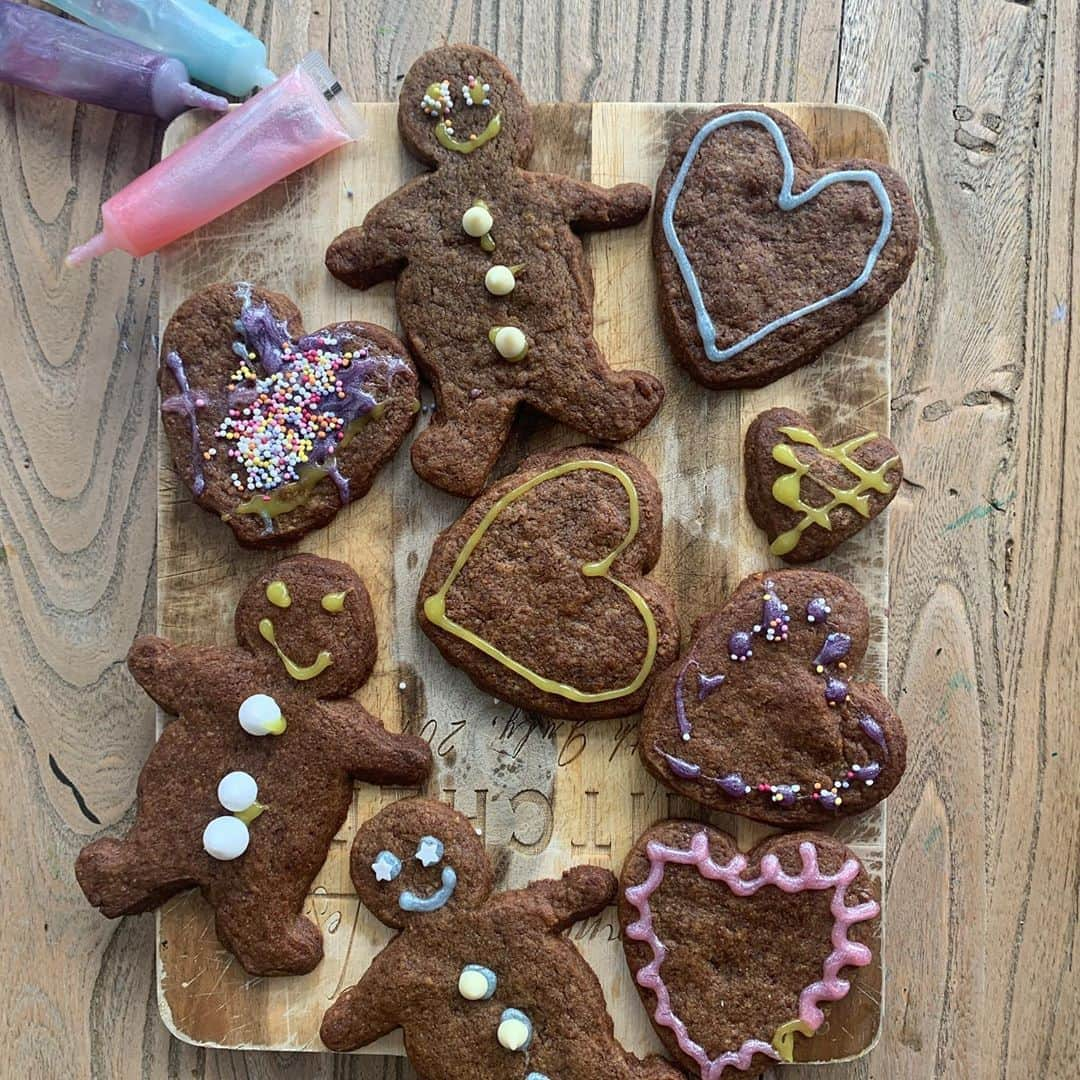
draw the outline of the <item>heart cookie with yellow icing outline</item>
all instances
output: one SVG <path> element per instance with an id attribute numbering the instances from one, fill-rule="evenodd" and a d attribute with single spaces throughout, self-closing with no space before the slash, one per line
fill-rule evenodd
<path id="1" fill-rule="evenodd" d="M 747 506 L 754 521 L 769 536 L 771 553 L 792 564 L 807 563 L 824 557 L 883 512 L 898 492 L 904 469 L 896 446 L 886 437 L 875 432 L 859 431 L 847 432 L 834 442 L 823 440 L 806 416 L 788 408 L 773 408 L 758 415 L 747 430 L 744 446 Z"/>
<path id="2" fill-rule="evenodd" d="M 464 670 L 481 689 L 520 707 L 556 717 L 583 720 L 629 715 L 641 708 L 655 675 L 677 657 L 679 637 L 673 602 L 665 589 L 645 577 L 660 555 L 663 504 L 656 481 L 641 462 L 627 453 L 591 447 L 577 447 L 529 457 L 517 470 L 479 496 L 460 519 L 437 539 L 419 590 L 418 615 L 422 627 L 448 661 Z"/>

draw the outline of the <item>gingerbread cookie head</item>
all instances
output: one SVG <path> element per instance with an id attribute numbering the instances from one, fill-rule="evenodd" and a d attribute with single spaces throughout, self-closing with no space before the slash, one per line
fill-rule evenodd
<path id="1" fill-rule="evenodd" d="M 371 600 L 359 576 L 347 564 L 311 555 L 299 555 L 280 562 L 252 582 L 244 592 L 235 612 L 236 639 L 266 668 L 270 682 L 286 681 L 318 698 L 343 698 L 358 689 L 369 678 L 375 659 L 375 627 Z"/>
<path id="2" fill-rule="evenodd" d="M 305 334 L 298 308 L 288 297 L 242 282 L 212 285 L 186 300 L 171 318 L 163 336 L 159 374 L 162 423 L 177 473 L 199 505 L 223 518 L 244 546 L 273 547 L 289 543 L 330 521 L 343 506 L 362 497 L 412 427 L 419 409 L 417 376 L 402 343 L 384 328 L 354 321 L 335 323 Z"/>
<path id="3" fill-rule="evenodd" d="M 752 575 L 742 582 L 724 608 L 697 621 L 688 654 L 656 681 L 646 706 L 640 733 L 640 751 L 647 767 L 670 788 L 707 806 L 781 826 L 821 823 L 864 810 L 885 798 L 904 772 L 906 744 L 901 722 L 877 687 L 854 679 L 869 639 L 869 613 L 858 591 L 836 575 L 804 570 L 783 570 Z"/>
<path id="4" fill-rule="evenodd" d="M 361 902 L 384 924 L 400 930 L 437 911 L 463 911 L 481 906 L 491 893 L 493 883 L 491 866 L 480 837 L 465 816 L 443 804 L 423 799 L 407 799 L 394 803 L 360 827 L 352 845 L 350 873 Z"/>
<path id="5" fill-rule="evenodd" d="M 426 52 L 413 63 L 403 81 L 399 102 L 398 123 L 401 136 L 414 157 L 428 165 L 480 172 L 503 169 L 511 165 L 525 166 L 532 152 L 532 129 L 529 104 L 512 73 L 495 56 L 477 46 L 448 45 Z"/>

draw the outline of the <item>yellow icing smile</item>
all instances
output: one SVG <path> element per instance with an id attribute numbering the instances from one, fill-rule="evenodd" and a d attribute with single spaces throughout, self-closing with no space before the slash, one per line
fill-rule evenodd
<path id="1" fill-rule="evenodd" d="M 260 636 L 274 647 L 280 659 L 288 674 L 294 679 L 300 681 L 305 681 L 315 677 L 321 673 L 332 664 L 332 657 L 330 653 L 324 650 L 320 651 L 316 659 L 312 664 L 304 666 L 297 664 L 283 652 L 276 642 L 276 637 L 272 621 L 268 618 L 263 618 L 259 624 Z"/>
<path id="2" fill-rule="evenodd" d="M 502 125 L 501 114 L 495 114 L 485 127 L 481 133 L 468 139 L 458 139 L 449 133 L 445 121 L 440 121 L 436 126 L 435 131 L 437 140 L 444 148 L 463 154 L 468 154 L 492 140 L 501 132 Z"/>
<path id="3" fill-rule="evenodd" d="M 579 703 L 595 703 L 619 698 L 634 693 L 642 686 L 652 669 L 657 649 L 658 633 L 653 613 L 640 593 L 611 575 L 611 566 L 638 534 L 640 522 L 640 507 L 638 493 L 629 475 L 622 469 L 603 461 L 568 461 L 541 472 L 505 494 L 493 504 L 463 547 L 442 587 L 424 601 L 424 613 L 431 623 L 472 645 L 545 693 L 554 694 Z M 600 692 L 586 692 L 543 676 L 526 667 L 471 631 L 452 620 L 445 611 L 448 592 L 490 527 L 504 510 L 540 484 L 557 477 L 581 470 L 597 471 L 617 479 L 626 492 L 629 503 L 629 527 L 621 542 L 604 559 L 583 564 L 580 569 L 583 576 L 606 578 L 626 595 L 642 619 L 647 633 L 646 655 L 634 680 L 624 687 Z"/>

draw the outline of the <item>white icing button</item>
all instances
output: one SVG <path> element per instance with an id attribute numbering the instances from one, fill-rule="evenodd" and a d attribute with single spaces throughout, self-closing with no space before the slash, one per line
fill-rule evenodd
<path id="1" fill-rule="evenodd" d="M 519 357 L 526 350 L 527 342 L 525 335 L 519 328 L 512 326 L 503 326 L 496 332 L 494 339 L 494 345 L 499 355 L 506 359 L 511 360 Z"/>
<path id="2" fill-rule="evenodd" d="M 522 1050 L 530 1040 L 531 1032 L 526 1022 L 515 1016 L 501 1020 L 497 1030 L 497 1037 L 499 1044 L 508 1050 L 513 1051 Z"/>
<path id="3" fill-rule="evenodd" d="M 510 268 L 504 265 L 494 265 L 488 269 L 485 276 L 484 283 L 487 290 L 492 294 L 498 296 L 507 295 L 515 289 L 516 279 Z"/>
<path id="4" fill-rule="evenodd" d="M 464 214 L 462 218 L 462 228 L 467 235 L 474 238 L 481 238 L 490 232 L 493 226 L 493 217 L 487 208 L 482 206 L 471 206 Z"/>
<path id="5" fill-rule="evenodd" d="M 459 975 L 458 988 L 460 995 L 467 1000 L 473 1001 L 486 1000 L 492 996 L 496 987 L 496 977 L 490 970 L 478 965 L 467 965 Z"/>
<path id="6" fill-rule="evenodd" d="M 249 842 L 249 830 L 244 822 L 233 816 L 222 816 L 212 820 L 206 827 L 203 834 L 203 847 L 213 858 L 224 861 L 232 860 L 242 855 L 247 849 Z"/>
<path id="7" fill-rule="evenodd" d="M 244 731 L 252 735 L 259 736 L 270 734 L 279 734 L 286 729 L 278 703 L 271 696 L 264 694 L 255 694 L 248 697 L 239 707 L 238 716 L 239 722 Z"/>
<path id="8" fill-rule="evenodd" d="M 217 789 L 218 800 L 225 809 L 235 812 L 244 811 L 254 804 L 258 795 L 258 788 L 257 783 L 251 775 L 243 771 L 233 771 L 222 778 Z"/>

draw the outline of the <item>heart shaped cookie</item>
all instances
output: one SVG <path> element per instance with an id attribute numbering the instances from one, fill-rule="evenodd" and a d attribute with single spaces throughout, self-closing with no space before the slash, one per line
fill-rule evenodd
<path id="1" fill-rule="evenodd" d="M 308 335 L 303 331 L 299 309 L 286 297 L 245 283 L 212 285 L 186 300 L 171 318 L 163 337 L 159 375 L 162 420 L 175 468 L 199 505 L 222 516 L 244 546 L 261 547 L 285 545 L 328 523 L 342 506 L 366 494 L 380 468 L 393 456 L 414 422 L 419 408 L 417 374 L 401 342 L 383 327 L 359 322 L 335 323 Z"/>
<path id="2" fill-rule="evenodd" d="M 899 489 L 902 472 L 901 458 L 892 441 L 876 432 L 854 432 L 833 445 L 826 445 L 805 416 L 791 409 L 775 408 L 759 414 L 747 430 L 744 447 L 747 506 L 754 521 L 769 536 L 771 553 L 790 563 L 806 563 L 823 557 L 860 530 L 887 507 Z"/>
<path id="3" fill-rule="evenodd" d="M 627 453 L 591 447 L 577 447 L 533 456 L 477 498 L 461 518 L 437 539 L 419 591 L 418 612 L 421 625 L 449 662 L 463 669 L 481 689 L 520 707 L 556 717 L 590 719 L 629 715 L 641 707 L 655 674 L 678 655 L 678 628 L 672 601 L 664 589 L 644 577 L 659 557 L 662 521 L 661 495 L 655 480 L 641 462 Z"/>
<path id="4" fill-rule="evenodd" d="M 638 745 L 645 764 L 666 786 L 712 809 L 723 810 L 785 827 L 825 822 L 864 810 L 886 797 L 904 772 L 906 747 L 902 723 L 876 686 L 851 680 L 868 644 L 869 615 L 863 599 L 853 587 L 835 575 L 809 570 L 779 570 L 746 577 L 723 608 L 696 621 L 689 651 L 682 660 L 656 679 L 644 712 Z"/>
<path id="5" fill-rule="evenodd" d="M 627 960 L 658 1036 L 684 1069 L 703 1080 L 733 1080 L 734 1076 L 755 1077 L 773 1062 L 794 1060 L 800 1041 L 816 1034 L 837 1004 L 849 994 L 851 970 L 870 966 L 879 937 L 879 907 L 874 886 L 858 859 L 839 842 L 823 834 L 805 833 L 771 837 L 747 855 L 740 854 L 732 836 L 696 821 L 667 821 L 651 827 L 630 850 L 620 876 L 619 914 Z M 854 972 L 861 995 L 879 993 L 881 968 L 873 968 L 863 976 Z"/>
<path id="6" fill-rule="evenodd" d="M 861 160 L 832 161 L 820 166 L 805 134 L 783 113 L 758 106 L 727 106 L 698 118 L 677 135 L 657 185 L 652 251 L 657 261 L 661 317 L 675 355 L 697 381 L 712 389 L 762 386 L 809 362 L 887 301 L 907 276 L 917 248 L 919 221 L 903 179 L 886 165 Z"/>

